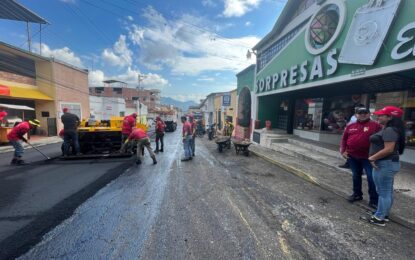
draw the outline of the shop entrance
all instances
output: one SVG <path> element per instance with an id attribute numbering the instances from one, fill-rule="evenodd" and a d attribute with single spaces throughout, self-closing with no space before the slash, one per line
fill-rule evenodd
<path id="1" fill-rule="evenodd" d="M 288 109 L 289 105 L 289 101 L 288 99 L 284 99 L 280 101 L 279 104 L 277 115 L 277 119 L 276 121 L 275 128 L 283 130 L 287 130 L 288 126 L 288 122 L 289 114 Z"/>
<path id="2" fill-rule="evenodd" d="M 246 88 L 243 88 L 239 95 L 238 104 L 238 125 L 244 127 L 248 127 L 250 126 L 251 116 L 251 94 L 249 89 L 245 87 Z"/>

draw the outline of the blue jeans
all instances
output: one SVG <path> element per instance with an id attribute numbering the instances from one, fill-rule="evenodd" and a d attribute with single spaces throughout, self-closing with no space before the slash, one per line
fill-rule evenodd
<path id="1" fill-rule="evenodd" d="M 376 162 L 378 169 L 374 169 L 373 175 L 377 190 L 379 194 L 379 198 L 377 212 L 376 210 L 375 216 L 379 219 L 384 220 L 385 216 L 389 216 L 390 212 L 393 202 L 393 194 L 394 176 L 400 169 L 400 162 L 392 162 L 392 160 L 380 160 Z"/>
<path id="2" fill-rule="evenodd" d="M 195 153 L 195 142 L 196 136 L 193 136 L 191 139 L 191 144 L 192 154 L 194 157 Z"/>
<path id="3" fill-rule="evenodd" d="M 22 157 L 24 150 L 24 149 L 20 140 L 16 141 L 10 141 L 10 143 L 14 148 L 15 149 L 14 154 L 14 158 Z"/>
<path id="4" fill-rule="evenodd" d="M 368 190 L 370 203 L 378 204 L 378 194 L 376 190 L 376 186 L 373 177 L 372 170 L 373 168 L 368 159 L 358 159 L 350 156 L 348 161 L 353 175 L 353 194 L 359 196 L 363 196 L 362 189 L 362 180 L 363 168 L 367 176 L 368 186 Z"/>
<path id="5" fill-rule="evenodd" d="M 187 136 L 183 139 L 183 143 L 185 159 L 190 159 L 188 158 L 192 157 L 192 150 L 191 146 L 192 141 L 192 137 L 193 136 L 189 135 Z"/>
<path id="6" fill-rule="evenodd" d="M 81 151 L 80 150 L 77 132 L 73 131 L 64 131 L 64 155 L 69 155 L 69 150 L 72 143 L 75 154 L 77 154 Z"/>

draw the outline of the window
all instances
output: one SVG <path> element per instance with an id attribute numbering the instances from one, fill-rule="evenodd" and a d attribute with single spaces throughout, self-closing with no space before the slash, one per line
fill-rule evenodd
<path id="1" fill-rule="evenodd" d="M 350 96 L 345 96 L 331 97 L 326 99 L 325 101 L 323 113 L 323 119 L 322 130 L 327 131 L 334 133 L 341 134 L 354 114 L 354 110 L 357 104 L 364 104 L 363 99 L 361 95 L 352 95 Z"/>
<path id="2" fill-rule="evenodd" d="M 115 88 L 114 86 L 113 91 L 114 92 L 118 94 L 122 94 L 122 88 Z"/>
<path id="3" fill-rule="evenodd" d="M 322 117 L 323 103 L 323 98 L 310 98 L 308 99 L 300 99 L 296 101 L 295 109 L 294 128 L 302 130 L 320 130 L 321 126 Z"/>

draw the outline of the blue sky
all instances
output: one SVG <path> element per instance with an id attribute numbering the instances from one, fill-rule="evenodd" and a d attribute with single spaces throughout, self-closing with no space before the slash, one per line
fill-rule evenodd
<path id="1" fill-rule="evenodd" d="M 89 80 L 91 86 L 100 86 L 103 79 L 117 79 L 127 82 L 131 88 L 137 86 L 137 74 L 145 75 L 141 85 L 148 88 L 159 88 L 164 96 L 171 97 L 181 101 L 190 100 L 198 101 L 211 92 L 228 91 L 236 88 L 236 79 L 234 75 L 255 61 L 246 59 L 246 52 L 271 30 L 287 0 L 111 0 L 16 0 L 50 22 L 42 33 L 42 47 L 39 43 L 38 25 L 32 25 L 33 43 L 33 50 L 46 56 L 52 56 L 90 71 Z M 13 21 L 0 20 L 0 40 L 19 47 L 27 49 L 25 23 Z"/>

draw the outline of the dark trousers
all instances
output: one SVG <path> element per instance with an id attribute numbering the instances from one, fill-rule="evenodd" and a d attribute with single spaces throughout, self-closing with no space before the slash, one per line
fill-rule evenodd
<path id="1" fill-rule="evenodd" d="M 159 141 L 160 143 L 160 150 L 163 151 L 164 151 L 164 133 L 157 133 L 156 136 L 156 140 L 155 138 L 156 144 L 156 151 L 159 151 Z"/>
<path id="2" fill-rule="evenodd" d="M 69 155 L 69 151 L 72 143 L 74 151 L 75 154 L 79 154 L 80 153 L 80 149 L 79 144 L 78 135 L 76 131 L 66 131 L 65 129 L 64 134 L 64 155 Z"/>
<path id="3" fill-rule="evenodd" d="M 362 180 L 363 168 L 367 176 L 368 186 L 368 191 L 371 204 L 372 203 L 377 204 L 378 200 L 378 195 L 374 181 L 372 173 L 373 168 L 368 159 L 361 159 L 349 157 L 348 161 L 353 175 L 353 194 L 359 196 L 363 196 L 362 189 Z"/>

